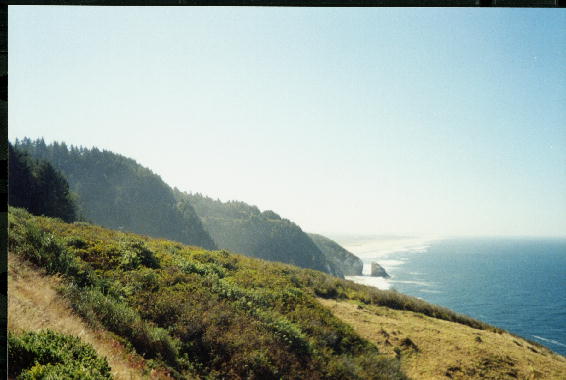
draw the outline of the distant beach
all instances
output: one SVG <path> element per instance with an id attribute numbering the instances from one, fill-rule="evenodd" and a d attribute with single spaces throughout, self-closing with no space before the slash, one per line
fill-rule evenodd
<path id="1" fill-rule="evenodd" d="M 333 237 L 340 245 L 360 258 L 364 264 L 363 271 L 364 276 L 346 276 L 346 279 L 365 285 L 373 286 L 382 289 L 388 289 L 392 286 L 391 281 L 394 276 L 392 272 L 394 268 L 404 263 L 406 259 L 403 255 L 405 253 L 411 253 L 424 252 L 436 238 L 428 238 L 397 236 L 348 236 L 344 235 Z M 371 262 L 376 262 L 382 266 L 392 277 L 392 279 L 387 279 L 380 277 L 369 277 Z"/>

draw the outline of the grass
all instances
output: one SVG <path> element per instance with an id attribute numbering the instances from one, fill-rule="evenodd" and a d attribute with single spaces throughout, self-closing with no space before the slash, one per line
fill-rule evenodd
<path id="1" fill-rule="evenodd" d="M 382 353 L 390 357 L 400 357 L 401 368 L 409 377 L 417 379 L 449 378 L 456 379 L 562 379 L 566 378 L 566 358 L 547 349 L 505 332 L 473 329 L 468 326 L 425 316 L 419 313 L 391 309 L 383 306 L 365 305 L 359 302 L 343 300 L 339 301 L 319 298 L 319 302 L 326 306 L 343 321 L 349 324 L 363 337 L 379 346 Z"/>
<path id="2" fill-rule="evenodd" d="M 307 285 L 320 273 L 281 264 L 276 264 L 232 254 L 225 251 L 208 251 L 169 241 L 113 231 L 83 223 L 67 224 L 55 219 L 32 216 L 22 210 L 11 209 L 9 215 L 9 251 L 43 268 L 47 273 L 61 275 L 62 294 L 77 315 L 81 316 L 91 329 L 103 329 L 116 335 L 132 350 L 163 367 L 173 376 L 179 378 L 234 378 L 267 379 L 289 378 L 332 379 L 404 379 L 397 360 L 380 357 L 377 347 L 361 337 L 317 302 L 314 296 L 317 291 Z"/>
<path id="3" fill-rule="evenodd" d="M 61 297 L 57 290 L 63 283 L 62 278 L 57 276 L 49 276 L 43 271 L 33 266 L 17 255 L 9 255 L 8 262 L 9 301 L 8 306 L 8 328 L 11 333 L 18 334 L 30 331 L 37 331 L 49 329 L 59 333 L 78 337 L 84 342 L 92 345 L 100 357 L 107 358 L 113 377 L 118 380 L 124 380 L 148 378 L 167 378 L 165 371 L 151 368 L 148 362 L 142 357 L 129 350 L 126 344 L 117 336 L 103 329 L 98 329 L 90 327 L 75 313 L 67 300 Z"/>
<path id="4" fill-rule="evenodd" d="M 9 209 L 9 246 L 10 252 L 43 268 L 47 273 L 60 276 L 61 293 L 77 315 L 92 329 L 104 330 L 118 337 L 124 345 L 177 378 L 230 378 L 269 379 L 292 378 L 327 379 L 406 379 L 401 363 L 406 352 L 410 351 L 417 355 L 426 350 L 418 339 L 409 336 L 390 356 L 387 343 L 366 336 L 331 312 L 322 302 L 338 303 L 347 300 L 356 302 L 361 306 L 413 314 L 479 332 L 503 335 L 503 331 L 471 318 L 393 291 L 384 291 L 360 285 L 312 270 L 247 257 L 224 251 L 209 251 L 171 241 L 115 231 L 84 223 L 67 224 L 56 219 L 35 217 L 20 209 Z"/>

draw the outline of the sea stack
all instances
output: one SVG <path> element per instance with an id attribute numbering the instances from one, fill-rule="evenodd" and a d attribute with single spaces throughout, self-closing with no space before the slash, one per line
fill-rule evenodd
<path id="1" fill-rule="evenodd" d="M 377 263 L 376 262 L 372 262 L 371 265 L 371 269 L 370 276 L 375 277 L 381 277 L 388 278 L 390 277 L 383 267 Z"/>

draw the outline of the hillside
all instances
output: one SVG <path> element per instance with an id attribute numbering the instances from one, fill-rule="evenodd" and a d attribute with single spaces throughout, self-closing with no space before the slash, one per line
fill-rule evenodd
<path id="1" fill-rule="evenodd" d="M 363 263 L 359 258 L 339 245 L 335 241 L 318 234 L 309 233 L 308 235 L 311 239 L 325 256 L 327 261 L 337 270 L 340 271 L 341 276 L 357 276 L 362 275 Z"/>
<path id="2" fill-rule="evenodd" d="M 177 199 L 189 201 L 193 207 L 219 248 L 226 249 L 253 257 L 292 264 L 298 266 L 323 271 L 338 276 L 342 276 L 341 270 L 333 265 L 310 238 L 294 223 L 269 210 L 261 212 L 257 207 L 235 201 L 223 202 L 198 194 L 189 194 L 176 191 Z"/>
<path id="3" fill-rule="evenodd" d="M 161 378 L 167 378 L 164 372 L 155 371 L 148 367 L 148 363 L 139 355 L 128 351 L 118 338 L 111 333 L 103 329 L 97 329 L 90 326 L 74 312 L 69 302 L 58 293 L 57 289 L 61 287 L 63 283 L 60 277 L 46 274 L 44 270 L 31 264 L 18 255 L 10 255 L 8 263 L 8 285 L 9 289 L 8 304 L 8 328 L 11 334 L 18 335 L 27 332 L 38 332 L 47 329 L 59 333 L 79 337 L 85 343 L 92 345 L 99 355 L 108 359 L 113 378 L 119 380 Z"/>
<path id="4" fill-rule="evenodd" d="M 45 160 L 63 173 L 69 183 L 71 190 L 78 195 L 77 202 L 82 216 L 92 222 L 110 228 L 124 230 L 156 237 L 161 237 L 210 249 L 216 248 L 215 244 L 204 228 L 190 204 L 177 204 L 171 188 L 156 174 L 129 158 L 105 150 L 80 148 L 56 142 L 48 145 L 41 139 L 33 141 L 27 138 L 14 143 L 15 148 L 30 155 L 36 159 Z"/>
<path id="5" fill-rule="evenodd" d="M 327 306 L 338 318 L 352 326 L 357 333 L 379 347 L 381 352 L 388 357 L 400 357 L 401 369 L 412 379 L 553 379 L 558 380 L 566 378 L 566 358 L 538 344 L 502 331 L 477 330 L 464 325 L 452 323 L 409 311 L 401 311 L 373 305 L 360 305 L 350 301 L 339 301 L 319 299 L 322 304 Z"/>
<path id="6" fill-rule="evenodd" d="M 427 378 L 425 374 L 449 371 L 454 378 L 480 365 L 490 367 L 485 378 L 506 378 L 494 369 L 500 357 L 508 361 L 510 376 L 523 374 L 523 368 L 530 368 L 542 378 L 558 378 L 566 373 L 565 359 L 537 345 L 465 316 L 392 291 L 384 291 L 360 285 L 315 271 L 278 263 L 273 263 L 223 251 L 208 251 L 170 241 L 111 230 L 84 223 L 68 224 L 56 219 L 33 216 L 21 209 L 9 209 L 10 288 L 10 330 L 24 331 L 38 327 L 58 329 L 92 342 L 100 355 L 114 357 L 109 362 L 116 377 L 120 373 L 148 374 L 151 369 L 158 374 L 182 378 L 230 378 L 384 379 Z M 464 353 L 479 344 L 475 336 L 480 336 L 484 350 L 480 355 L 435 355 L 432 346 Z M 518 348 L 514 351 L 493 339 L 502 336 Z M 32 289 L 25 288 L 39 270 L 44 270 Z M 386 341 L 380 338 L 382 329 L 392 337 Z M 59 315 L 64 315 L 68 322 L 58 323 Z M 413 370 L 422 367 L 424 372 Z"/>
<path id="7" fill-rule="evenodd" d="M 77 204 L 81 218 L 106 227 L 169 239 L 209 249 L 221 248 L 272 261 L 277 261 L 326 272 L 343 278 L 345 271 L 349 273 L 355 269 L 357 259 L 335 243 L 317 235 L 318 245 L 295 224 L 271 211 L 260 212 L 258 208 L 242 202 L 220 202 L 201 195 L 184 193 L 165 184 L 160 177 L 131 159 L 112 152 L 72 146 L 56 142 L 47 145 L 42 139 L 33 141 L 26 138 L 15 142 L 14 147 L 19 156 L 29 156 L 29 161 L 40 161 L 64 174 L 63 183 L 67 181 L 76 198 L 72 202 Z M 12 191 L 15 197 L 30 195 L 29 191 L 20 189 L 21 185 Z M 35 212 L 22 202 L 15 202 L 14 206 L 25 207 L 33 213 L 58 216 L 54 214 Z M 17 174 L 23 170 L 12 170 Z M 48 194 L 57 194 L 51 190 Z"/>
<path id="8" fill-rule="evenodd" d="M 59 274 L 65 279 L 60 291 L 75 312 L 93 328 L 106 330 L 121 338 L 121 342 L 176 378 L 220 377 L 269 379 L 274 378 L 347 378 L 404 379 L 396 361 L 379 357 L 375 346 L 359 336 L 347 325 L 341 322 L 316 301 L 314 294 L 336 296 L 343 291 L 341 280 L 315 271 L 255 259 L 222 251 L 208 251 L 174 242 L 121 232 L 83 223 L 68 224 L 54 219 L 33 216 L 21 209 L 11 209 L 9 215 L 9 251 L 43 268 L 50 274 Z"/>

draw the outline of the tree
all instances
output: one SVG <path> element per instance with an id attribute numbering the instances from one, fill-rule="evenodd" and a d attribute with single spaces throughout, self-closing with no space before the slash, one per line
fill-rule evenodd
<path id="1" fill-rule="evenodd" d="M 29 156 L 27 154 L 14 150 L 11 144 L 8 144 L 9 156 L 8 200 L 9 204 L 15 207 L 20 207 L 29 209 L 32 201 L 32 198 L 34 182 L 33 174 Z"/>
<path id="2" fill-rule="evenodd" d="M 147 168 L 143 167 L 133 160 L 118 154 L 96 148 L 88 148 L 69 146 L 62 142 L 54 142 L 47 145 L 42 139 L 34 140 L 24 139 L 20 142 L 16 142 L 16 149 L 27 152 L 33 158 L 47 161 L 57 170 L 61 170 L 68 182 L 71 190 L 78 195 L 77 204 L 82 216 L 91 222 L 110 228 L 124 230 L 156 237 L 165 238 L 214 250 L 216 246 L 210 235 L 204 229 L 199 218 L 189 204 L 179 207 L 172 190 L 160 177 Z M 48 197 L 41 198 L 45 205 L 58 204 L 59 200 L 65 198 L 65 189 L 61 189 L 55 175 L 43 169 L 38 171 L 41 181 L 60 190 L 50 192 Z"/>
<path id="3" fill-rule="evenodd" d="M 68 222 L 72 221 L 76 219 L 76 208 L 69 192 L 69 186 L 63 175 L 47 162 L 43 161 L 38 163 L 35 175 L 38 185 L 36 189 L 34 202 L 31 203 L 37 211 L 46 215 L 60 218 Z"/>
<path id="4" fill-rule="evenodd" d="M 50 164 L 42 160 L 35 160 L 31 158 L 26 154 L 15 149 L 9 143 L 9 204 L 15 207 L 23 207 L 33 214 L 60 218 L 68 222 L 76 220 L 76 206 L 73 200 L 70 192 L 68 183 L 63 175 Z"/>

